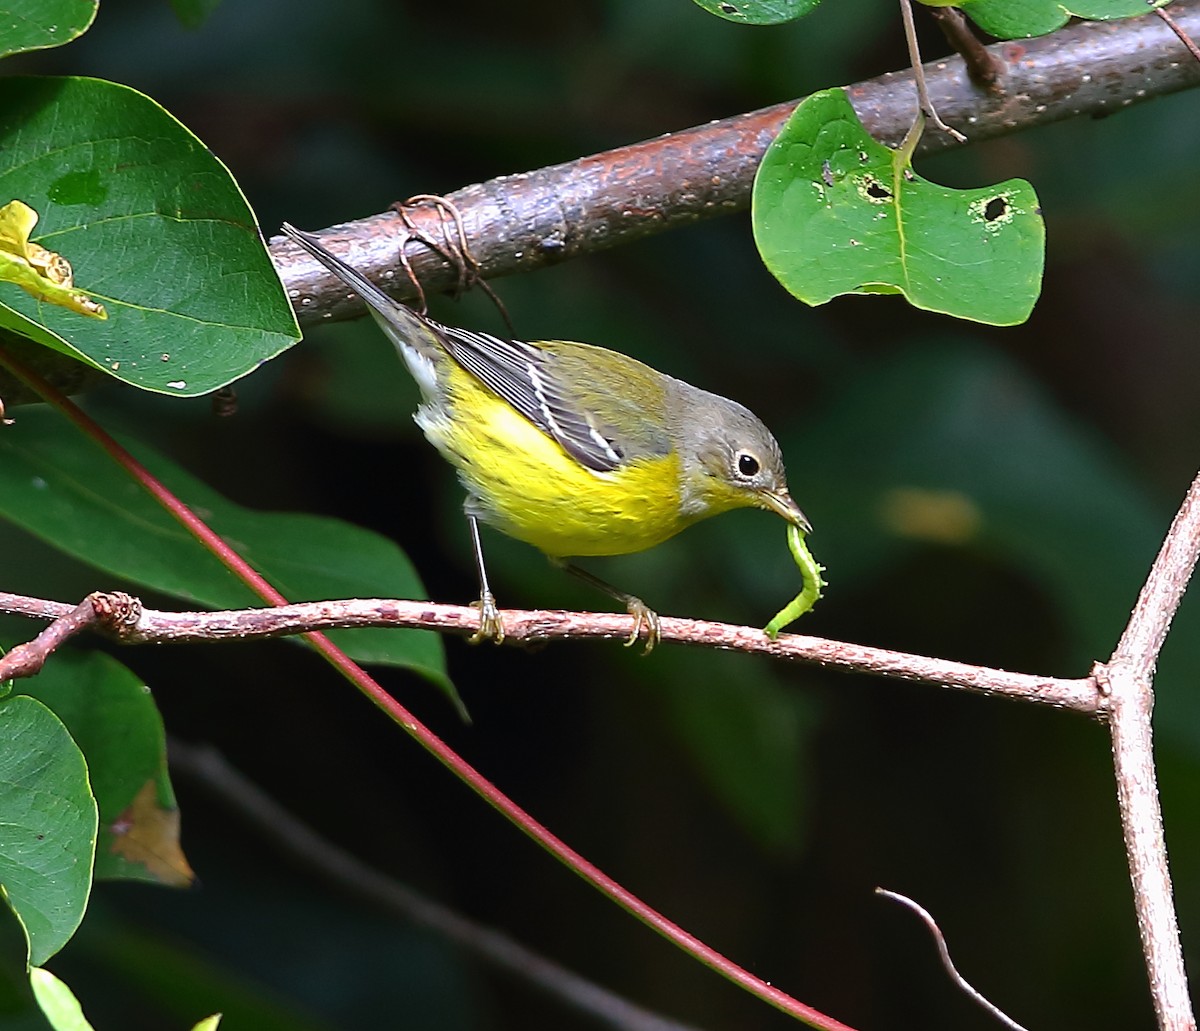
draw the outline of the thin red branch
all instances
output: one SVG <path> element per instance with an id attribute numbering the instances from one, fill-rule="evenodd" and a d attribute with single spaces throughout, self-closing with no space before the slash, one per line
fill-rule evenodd
<path id="1" fill-rule="evenodd" d="M 244 819 L 250 828 L 283 850 L 297 865 L 329 880 L 337 887 L 371 906 L 373 912 L 382 911 L 422 926 L 608 1026 L 625 1031 L 697 1031 L 691 1027 L 646 1010 L 536 952 L 500 932 L 477 923 L 375 869 L 311 829 L 240 772 L 212 748 L 194 746 L 172 738 L 168 746 L 172 775 L 182 773 Z"/>
<path id="2" fill-rule="evenodd" d="M 318 652 L 364 695 L 452 773 L 544 849 L 612 901 L 697 960 L 756 997 L 812 1027 L 828 1031 L 850 1031 L 854 1029 L 802 1003 L 739 966 L 649 906 L 552 833 L 457 754 L 323 634 L 308 632 L 305 636 Z M 13 354 L 0 347 L 0 364 L 62 413 L 106 453 L 232 571 L 266 601 L 274 605 L 287 604 L 283 596 L 148 471 L 144 466 L 86 413 Z"/>

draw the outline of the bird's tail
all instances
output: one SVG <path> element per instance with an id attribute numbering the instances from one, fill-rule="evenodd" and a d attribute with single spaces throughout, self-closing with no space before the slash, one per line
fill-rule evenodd
<path id="1" fill-rule="evenodd" d="M 376 320 L 400 351 L 406 363 L 423 388 L 427 385 L 424 380 L 432 374 L 431 362 L 435 364 L 445 357 L 445 347 L 440 326 L 389 296 L 358 270 L 329 251 L 314 237 L 285 222 L 281 228 L 286 235 L 364 299 Z"/>

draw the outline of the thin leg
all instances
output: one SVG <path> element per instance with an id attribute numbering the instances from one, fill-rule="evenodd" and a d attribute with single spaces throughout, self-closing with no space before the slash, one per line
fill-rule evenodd
<path id="1" fill-rule="evenodd" d="M 502 643 L 505 635 L 502 620 L 488 582 L 483 556 L 477 516 L 468 514 L 467 518 L 470 531 L 480 588 L 480 598 L 478 604 L 480 611 L 480 627 L 468 640 L 473 644 L 489 639 L 497 644 Z"/>
<path id="2" fill-rule="evenodd" d="M 658 643 L 660 639 L 660 625 L 659 616 L 638 597 L 619 590 L 596 576 L 571 563 L 552 558 L 553 562 L 574 576 L 622 603 L 634 620 L 633 630 L 626 642 L 626 647 L 630 647 L 637 642 L 644 626 L 646 633 L 643 655 L 648 655 Z"/>

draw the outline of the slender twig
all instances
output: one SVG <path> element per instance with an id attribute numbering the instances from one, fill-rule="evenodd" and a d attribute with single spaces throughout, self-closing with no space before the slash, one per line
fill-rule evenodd
<path id="1" fill-rule="evenodd" d="M 1155 12 L 1164 23 L 1168 25 L 1196 60 L 1200 63 L 1200 48 L 1192 38 L 1184 29 L 1171 15 L 1166 9 L 1160 7 L 1155 9 Z"/>
<path id="2" fill-rule="evenodd" d="M 41 670 L 48 657 L 60 646 L 75 635 L 110 618 L 115 608 L 106 602 L 108 596 L 96 592 L 86 598 L 76 606 L 54 618 L 53 622 L 32 640 L 16 645 L 0 657 L 0 682 L 17 678 L 34 676 Z"/>
<path id="3" fill-rule="evenodd" d="M 1159 1027 L 1173 1031 L 1195 1028 L 1174 907 L 1156 779 L 1152 740 L 1153 678 L 1158 655 L 1200 553 L 1200 474 L 1192 484 L 1170 528 L 1111 660 L 1095 668 L 1096 681 L 1106 692 L 1120 814 L 1143 950 Z"/>
<path id="4" fill-rule="evenodd" d="M 1004 696 L 1095 716 L 1102 706 L 1091 678 L 1070 679 L 1031 675 L 803 635 L 781 634 L 772 642 L 761 629 L 701 620 L 661 616 L 661 641 L 771 656 L 836 669 L 941 685 L 981 694 Z M 393 599 L 348 599 L 265 608 L 211 612 L 169 612 L 142 608 L 136 624 L 124 626 L 117 638 L 125 643 L 208 642 L 276 637 L 307 633 L 317 629 L 376 627 L 434 629 L 466 636 L 478 631 L 479 608 Z M 537 610 L 504 610 L 505 644 L 531 644 L 554 640 L 628 640 L 633 618 L 624 614 Z M 0 612 L 56 618 L 68 605 L 0 593 Z M 6 674 L 5 659 L 0 657 L 0 679 Z"/>
<path id="5" fill-rule="evenodd" d="M 530 838 L 610 900 L 701 963 L 763 1001 L 810 1026 L 827 1031 L 849 1031 L 848 1026 L 812 1008 L 746 970 L 662 915 L 565 843 L 470 765 L 323 634 L 311 631 L 304 635 L 324 659 L 449 771 Z M 286 605 L 286 599 L 94 420 L 8 349 L 0 347 L 0 364 L 67 417 L 221 561 L 263 599 L 273 605 Z"/>
<path id="6" fill-rule="evenodd" d="M 465 949 L 469 953 L 524 980 L 575 1009 L 621 1031 L 694 1031 L 693 1027 L 650 1012 L 515 941 L 511 937 L 469 919 L 400 882 L 386 876 L 311 829 L 230 764 L 221 754 L 211 747 L 195 746 L 173 739 L 167 745 L 172 774 L 182 774 L 246 820 L 248 826 L 284 852 L 297 864 L 327 879 L 344 892 L 369 904 L 373 910 L 382 910 L 426 928 Z"/>
<path id="7" fill-rule="evenodd" d="M 976 989 L 959 973 L 952 960 L 943 933 L 930 913 L 913 900 L 901 894 L 881 887 L 876 887 L 876 894 L 899 903 L 918 915 L 934 937 L 942 965 L 948 975 L 964 993 L 998 1020 L 1014 1031 L 1027 1031 L 1024 1027 L 1009 1017 Z"/>
<path id="8" fill-rule="evenodd" d="M 924 70 L 921 60 L 912 7 L 912 0 L 900 0 L 903 26 L 921 111 L 935 128 L 949 135 L 959 143 L 967 143 L 967 137 L 944 122 L 938 114 L 929 93 Z"/>

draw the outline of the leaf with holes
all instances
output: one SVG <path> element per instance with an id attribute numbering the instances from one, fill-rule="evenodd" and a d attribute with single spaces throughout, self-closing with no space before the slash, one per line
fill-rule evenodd
<path id="1" fill-rule="evenodd" d="M 806 15 L 818 6 L 821 0 L 694 0 L 696 4 L 709 12 L 729 21 L 746 24 L 760 25 L 777 24 L 797 19 Z"/>
<path id="2" fill-rule="evenodd" d="M 790 292 L 813 306 L 845 293 L 902 293 L 916 307 L 995 325 L 1014 325 L 1027 319 L 1039 293 L 1044 257 L 1044 226 L 1033 187 L 1020 179 L 974 190 L 954 190 L 917 177 L 901 152 L 890 150 L 872 139 L 858 120 L 843 90 L 816 93 L 799 106 L 766 154 L 757 174 L 753 195 L 753 228 L 763 262 Z"/>

